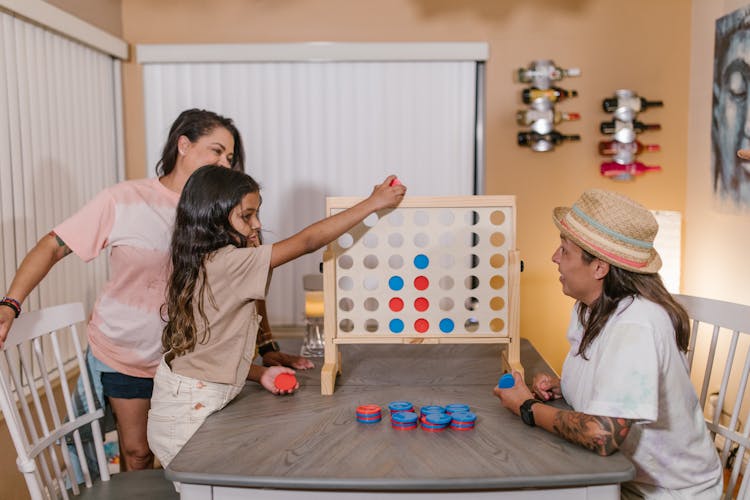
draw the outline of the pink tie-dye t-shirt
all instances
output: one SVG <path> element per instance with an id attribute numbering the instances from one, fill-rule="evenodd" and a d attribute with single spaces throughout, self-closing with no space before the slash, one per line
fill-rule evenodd
<path id="1" fill-rule="evenodd" d="M 160 309 L 165 300 L 165 292 L 169 259 L 169 248 L 179 194 L 168 190 L 155 178 L 123 182 L 104 190 L 74 215 L 53 230 L 77 256 L 88 262 L 108 247 L 110 251 L 110 277 L 103 287 L 96 302 L 87 328 L 89 345 L 97 358 L 119 372 L 138 377 L 154 377 L 161 355 L 161 336 L 164 323 L 160 315 Z"/>

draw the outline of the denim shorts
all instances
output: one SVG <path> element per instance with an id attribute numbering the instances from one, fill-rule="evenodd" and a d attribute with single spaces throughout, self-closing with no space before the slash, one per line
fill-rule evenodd
<path id="1" fill-rule="evenodd" d="M 101 372 L 101 379 L 104 396 L 109 397 L 127 399 L 150 399 L 153 391 L 153 379 L 130 376 L 119 372 Z"/>

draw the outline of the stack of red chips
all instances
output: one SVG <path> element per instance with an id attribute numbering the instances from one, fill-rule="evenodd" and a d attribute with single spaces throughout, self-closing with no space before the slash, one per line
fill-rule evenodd
<path id="1" fill-rule="evenodd" d="M 369 404 L 365 405 L 361 405 L 357 407 L 356 414 L 357 421 L 362 423 L 371 424 L 376 423 L 381 421 L 382 415 L 380 406 L 373 404 Z"/>

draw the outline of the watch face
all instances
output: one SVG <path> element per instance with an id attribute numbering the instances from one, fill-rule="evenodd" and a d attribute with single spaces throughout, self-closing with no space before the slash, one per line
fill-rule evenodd
<path id="1" fill-rule="evenodd" d="M 532 408 L 535 403 L 539 402 L 538 400 L 530 399 L 523 403 L 520 409 L 520 414 L 522 421 L 526 424 L 531 426 L 535 426 L 535 422 Z"/>
<path id="2" fill-rule="evenodd" d="M 530 409 L 523 407 L 522 406 L 520 415 L 523 422 L 528 425 L 534 425 L 533 418 L 533 414 Z"/>

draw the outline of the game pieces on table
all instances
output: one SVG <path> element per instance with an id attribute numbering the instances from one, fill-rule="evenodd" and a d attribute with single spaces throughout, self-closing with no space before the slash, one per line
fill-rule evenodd
<path id="1" fill-rule="evenodd" d="M 388 406 L 390 412 L 392 428 L 396 430 L 413 430 L 420 426 L 424 431 L 433 432 L 441 432 L 447 429 L 462 431 L 474 429 L 477 417 L 466 404 L 450 404 L 445 406 L 435 405 L 425 405 L 420 408 L 418 413 L 412 403 L 407 401 L 392 401 Z M 380 422 L 382 418 L 382 411 L 380 406 L 376 404 L 359 405 L 356 410 L 356 420 L 361 423 L 372 424 Z"/>

